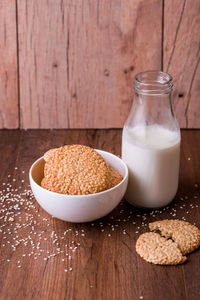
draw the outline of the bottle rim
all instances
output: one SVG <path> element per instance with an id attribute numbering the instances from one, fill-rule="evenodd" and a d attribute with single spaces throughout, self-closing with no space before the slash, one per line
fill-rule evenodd
<path id="1" fill-rule="evenodd" d="M 136 93 L 140 94 L 149 95 L 160 95 L 167 94 L 171 93 L 171 92 L 173 88 L 173 79 L 171 75 L 166 72 L 163 72 L 159 70 L 151 70 L 142 72 L 136 74 L 134 81 L 134 88 L 136 92 Z"/>

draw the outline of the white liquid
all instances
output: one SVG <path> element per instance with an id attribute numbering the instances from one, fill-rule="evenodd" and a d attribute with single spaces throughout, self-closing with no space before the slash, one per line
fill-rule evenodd
<path id="1" fill-rule="evenodd" d="M 153 208 L 165 206 L 172 201 L 177 191 L 178 185 L 180 151 L 180 136 L 179 132 L 174 132 L 157 125 L 152 125 L 148 126 L 139 126 L 132 128 L 124 128 L 122 139 L 122 158 L 129 168 L 129 182 L 126 197 L 127 201 L 136 206 L 142 207 Z"/>

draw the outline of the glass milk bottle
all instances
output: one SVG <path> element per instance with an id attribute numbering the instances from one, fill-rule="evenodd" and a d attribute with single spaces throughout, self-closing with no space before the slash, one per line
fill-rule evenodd
<path id="1" fill-rule="evenodd" d="M 134 82 L 135 98 L 130 113 L 123 129 L 122 140 L 122 158 L 127 165 L 129 170 L 129 181 L 126 196 L 127 201 L 137 207 L 150 208 L 157 208 L 165 206 L 172 201 L 177 191 L 178 185 L 180 150 L 180 141 L 181 139 L 179 126 L 173 114 L 171 99 L 171 94 L 173 86 L 173 79 L 169 74 L 159 71 L 146 71 L 136 75 Z"/>

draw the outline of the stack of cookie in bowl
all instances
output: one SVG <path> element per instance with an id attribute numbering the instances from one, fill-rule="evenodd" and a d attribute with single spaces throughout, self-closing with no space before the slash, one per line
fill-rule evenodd
<path id="1" fill-rule="evenodd" d="M 104 191 L 113 187 L 122 181 L 122 176 L 118 172 L 108 165 L 108 162 L 94 149 L 84 145 L 66 145 L 59 148 L 49 150 L 49 151 L 44 154 L 45 165 L 44 170 L 44 177 L 41 183 L 41 186 L 46 189 L 54 192 L 69 195 L 85 195 L 92 194 Z"/>
<path id="2" fill-rule="evenodd" d="M 127 187 L 128 179 L 128 169 L 125 163 L 117 156 L 109 152 L 88 147 L 84 145 L 66 145 L 59 148 L 49 150 L 44 155 L 34 162 L 29 171 L 29 176 L 31 188 L 36 199 L 44 210 L 55 217 L 64 221 L 79 223 L 93 221 L 102 217 L 111 212 L 117 206 L 124 196 Z"/>

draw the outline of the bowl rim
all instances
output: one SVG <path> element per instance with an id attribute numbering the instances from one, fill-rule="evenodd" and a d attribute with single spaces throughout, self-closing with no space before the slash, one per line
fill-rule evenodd
<path id="1" fill-rule="evenodd" d="M 128 176 L 128 168 L 126 164 L 121 158 L 110 152 L 98 149 L 94 149 L 100 154 L 103 152 L 115 157 L 123 166 L 125 170 L 125 174 L 121 182 L 109 189 L 96 193 L 84 195 L 75 195 L 63 194 L 51 191 L 48 190 L 44 188 L 35 181 L 32 176 L 32 170 L 35 165 L 41 160 L 43 159 L 44 161 L 44 156 L 41 157 L 36 160 L 31 166 L 29 170 L 29 180 L 34 182 L 34 184 L 46 192 L 51 194 L 53 195 L 57 195 L 60 197 L 69 197 L 76 198 L 81 197 L 85 198 L 97 196 L 101 195 L 114 190 L 124 183 L 126 180 Z"/>

